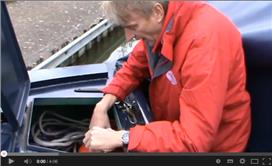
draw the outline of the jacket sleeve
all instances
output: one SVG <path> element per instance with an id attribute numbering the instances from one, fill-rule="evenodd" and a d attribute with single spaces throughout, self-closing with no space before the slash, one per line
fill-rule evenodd
<path id="1" fill-rule="evenodd" d="M 144 45 L 143 41 L 140 41 L 135 47 L 129 57 L 127 61 L 123 64 L 122 68 L 117 71 L 114 77 L 111 81 L 110 84 L 105 87 L 102 91 L 106 94 L 112 94 L 118 97 L 119 99 L 124 100 L 126 96 L 138 86 L 143 80 L 149 76 L 148 62 L 147 61 L 144 49 Z"/>
<path id="2" fill-rule="evenodd" d="M 153 122 L 144 126 L 138 125 L 130 129 L 130 135 L 129 150 L 132 151 L 159 152 L 206 152 L 210 151 L 220 123 L 223 111 L 224 101 L 226 95 L 230 65 L 229 60 L 231 56 L 226 43 L 219 44 L 218 36 L 215 35 L 207 37 L 203 37 L 196 39 L 192 42 L 191 48 L 188 52 L 181 70 L 181 79 L 183 87 L 181 91 L 179 99 L 180 115 L 179 120 L 171 122 L 169 121 L 159 121 Z"/>

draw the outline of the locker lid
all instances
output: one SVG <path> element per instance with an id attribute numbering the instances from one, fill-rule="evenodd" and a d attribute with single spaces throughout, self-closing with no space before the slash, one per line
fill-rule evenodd
<path id="1" fill-rule="evenodd" d="M 1 107 L 8 122 L 12 126 L 13 130 L 17 130 L 21 126 L 23 119 L 23 115 L 25 111 L 27 100 L 29 93 L 30 87 L 30 83 L 29 78 L 26 67 L 23 60 L 22 56 L 16 37 L 14 30 L 12 26 L 11 22 L 6 5 L 4 1 L 1 1 Z"/>

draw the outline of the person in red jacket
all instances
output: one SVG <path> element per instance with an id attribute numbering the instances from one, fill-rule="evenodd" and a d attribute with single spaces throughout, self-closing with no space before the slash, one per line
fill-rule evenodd
<path id="1" fill-rule="evenodd" d="M 129 151 L 149 152 L 240 152 L 245 151 L 251 129 L 250 97 L 246 89 L 246 76 L 244 55 L 240 33 L 232 22 L 220 12 L 205 2 L 175 1 L 133 1 L 129 3 L 122 1 L 113 1 L 104 3 L 109 19 L 125 28 L 126 32 L 130 33 L 140 40 L 130 55 L 128 60 L 116 74 L 112 81 L 103 90 L 105 95 L 94 110 L 90 125 L 90 130 L 86 133 L 83 141 L 85 145 L 94 151 L 110 152 L 116 148 L 127 144 Z M 155 121 L 145 125 L 137 125 L 128 131 L 116 131 L 110 128 L 107 112 L 117 100 L 122 100 L 146 78 L 150 78 L 149 97 L 151 107 Z"/>

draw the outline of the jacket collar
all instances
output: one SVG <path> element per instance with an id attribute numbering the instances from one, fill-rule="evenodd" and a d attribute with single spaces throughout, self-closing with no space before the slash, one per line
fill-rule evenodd
<path id="1" fill-rule="evenodd" d="M 168 8 L 163 27 L 161 33 L 159 37 L 155 43 L 152 50 L 155 53 L 161 46 L 161 54 L 167 58 L 168 60 L 173 61 L 173 46 L 176 38 L 183 34 L 182 33 L 185 27 L 188 23 L 192 15 L 195 2 L 174 1 L 170 1 L 168 5 Z"/>

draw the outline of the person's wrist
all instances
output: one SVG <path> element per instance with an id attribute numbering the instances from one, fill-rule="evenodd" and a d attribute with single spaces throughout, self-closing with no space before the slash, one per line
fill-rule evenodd
<path id="1" fill-rule="evenodd" d="M 122 137 L 125 132 L 125 130 L 119 130 L 121 131 L 116 131 L 115 137 L 116 143 L 116 147 L 122 147 L 123 145 Z"/>
<path id="2" fill-rule="evenodd" d="M 123 130 L 119 130 L 121 131 L 116 131 L 115 139 L 116 141 L 116 147 L 128 146 L 129 140 L 129 131 Z"/>
<path id="3" fill-rule="evenodd" d="M 120 132 L 121 136 L 122 146 L 127 147 L 129 143 L 129 131 L 123 130 L 122 130 L 121 134 Z"/>

